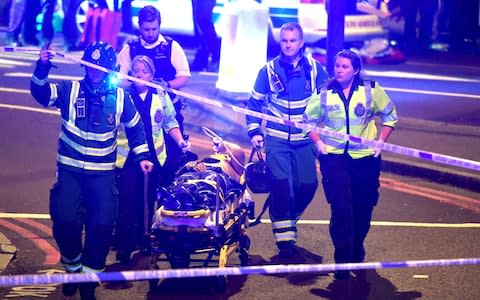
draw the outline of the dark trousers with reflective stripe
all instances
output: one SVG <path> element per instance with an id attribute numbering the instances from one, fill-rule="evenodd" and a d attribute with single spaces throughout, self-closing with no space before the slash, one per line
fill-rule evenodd
<path id="1" fill-rule="evenodd" d="M 272 173 L 269 214 L 274 227 L 273 232 L 276 237 L 276 241 L 287 240 L 296 241 L 296 223 L 312 200 L 318 185 L 316 174 L 316 170 L 315 155 L 313 145 L 310 141 L 297 145 L 276 139 L 269 139 L 267 136 L 266 145 L 266 162 Z M 291 221 L 289 226 L 282 226 L 282 228 L 275 228 L 275 223 L 282 221 Z M 281 222 L 286 224 L 289 222 Z"/>
<path id="2" fill-rule="evenodd" d="M 111 241 L 115 214 L 117 204 L 114 186 L 114 172 L 101 172 L 97 175 L 87 174 L 79 172 L 73 172 L 60 167 L 58 171 L 58 181 L 51 190 L 50 199 L 50 213 L 53 224 L 53 234 L 62 256 L 71 261 L 81 255 L 81 264 L 89 269 L 100 270 L 104 268 Z M 85 238 L 82 244 L 82 232 L 85 227 Z"/>
<path id="3" fill-rule="evenodd" d="M 330 234 L 335 249 L 334 253 L 335 263 L 363 262 L 365 255 L 364 242 L 369 230 L 373 208 L 377 203 L 379 195 L 378 190 L 379 186 L 380 166 L 381 159 L 370 156 L 358 159 L 353 159 L 348 155 L 338 155 L 330 154 L 319 156 L 323 187 L 326 198 L 331 207 Z"/>

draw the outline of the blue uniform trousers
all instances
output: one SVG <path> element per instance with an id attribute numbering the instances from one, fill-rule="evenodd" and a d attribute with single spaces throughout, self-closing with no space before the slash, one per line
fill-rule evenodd
<path id="1" fill-rule="evenodd" d="M 100 271 L 104 269 L 106 259 L 110 246 L 117 203 L 114 185 L 114 171 L 95 174 L 73 171 L 60 167 L 58 171 L 58 180 L 51 190 L 50 201 L 50 213 L 53 224 L 53 235 L 60 250 L 63 265 L 68 272 L 81 271 L 83 266 L 83 271 Z M 85 238 L 82 244 L 82 232 L 85 227 Z"/>
<path id="2" fill-rule="evenodd" d="M 296 144 L 274 138 L 267 137 L 266 142 L 266 162 L 272 173 L 271 185 L 269 214 L 272 221 L 274 235 L 277 242 L 284 241 L 296 242 L 296 223 L 306 208 L 312 200 L 318 185 L 316 174 L 315 156 L 312 143 L 310 141 L 300 142 Z"/>

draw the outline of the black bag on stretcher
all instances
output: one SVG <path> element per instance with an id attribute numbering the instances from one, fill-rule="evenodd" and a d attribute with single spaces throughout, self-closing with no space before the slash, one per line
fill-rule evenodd
<path id="1" fill-rule="evenodd" d="M 122 15 L 118 10 L 112 11 L 107 8 L 93 7 L 89 7 L 87 14 L 83 32 L 81 38 L 81 43 L 84 45 L 88 45 L 96 41 L 104 41 L 109 43 L 116 50 L 118 34 L 120 33 Z"/>

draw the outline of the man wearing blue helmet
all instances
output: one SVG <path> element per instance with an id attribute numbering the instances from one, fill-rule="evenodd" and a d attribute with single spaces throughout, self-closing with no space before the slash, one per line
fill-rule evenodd
<path id="1" fill-rule="evenodd" d="M 44 107 L 58 107 L 61 113 L 61 126 L 59 138 L 57 161 L 57 181 L 50 192 L 50 213 L 53 224 L 53 234 L 61 253 L 61 262 L 67 272 L 98 272 L 103 271 L 111 240 L 115 215 L 116 201 L 114 185 L 114 171 L 117 154 L 117 137 L 118 127 L 123 123 L 129 143 L 136 161 L 144 173 L 152 172 L 153 166 L 151 162 L 143 124 L 129 94 L 111 84 L 108 73 L 98 70 L 96 65 L 111 70 L 116 70 L 116 57 L 113 48 L 106 42 L 96 42 L 85 49 L 83 60 L 86 67 L 86 77 L 80 81 L 62 81 L 58 83 L 48 83 L 48 75 L 51 65 L 52 52 L 42 49 L 31 82 L 31 94 Z M 62 291 L 65 296 L 73 296 L 79 288 L 81 299 L 95 299 L 95 289 L 99 283 L 68 283 L 63 285 Z M 82 244 L 82 233 L 85 229 L 85 237 Z"/>

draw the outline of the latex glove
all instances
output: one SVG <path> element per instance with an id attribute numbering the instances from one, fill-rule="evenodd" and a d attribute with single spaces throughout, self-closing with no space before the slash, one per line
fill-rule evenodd
<path id="1" fill-rule="evenodd" d="M 141 170 L 145 173 L 149 173 L 152 172 L 154 167 L 153 163 L 147 160 L 143 160 L 140 162 L 140 166 Z"/>
<path id="2" fill-rule="evenodd" d="M 327 151 L 327 147 L 323 142 L 322 140 L 318 140 L 315 144 L 315 147 L 319 154 L 325 154 L 329 153 Z"/>
<path id="3" fill-rule="evenodd" d="M 259 135 L 256 135 L 252 137 L 250 141 L 251 141 L 252 145 L 255 147 L 263 148 L 264 144 L 264 140 L 263 136 Z"/>
<path id="4" fill-rule="evenodd" d="M 183 140 L 181 141 L 180 141 L 178 145 L 182 151 L 184 153 L 188 151 L 191 151 L 191 143 L 188 141 Z"/>
<path id="5" fill-rule="evenodd" d="M 379 147 L 375 147 L 374 150 L 374 157 L 377 157 L 375 158 L 379 157 L 379 156 L 381 153 L 382 148 Z M 383 145 L 384 141 L 383 140 L 379 140 L 377 141 Z"/>

